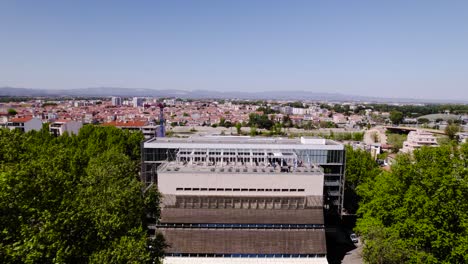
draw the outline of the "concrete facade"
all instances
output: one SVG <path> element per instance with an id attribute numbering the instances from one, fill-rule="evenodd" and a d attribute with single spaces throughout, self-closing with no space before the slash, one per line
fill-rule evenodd
<path id="1" fill-rule="evenodd" d="M 154 232 L 163 234 L 170 246 L 166 250 L 166 260 L 171 263 L 236 263 L 244 259 L 256 259 L 257 263 L 274 263 L 281 259 L 281 263 L 300 263 L 306 259 L 311 263 L 326 263 L 326 247 L 324 223 L 324 211 L 340 212 L 341 208 L 344 176 L 344 145 L 324 139 L 306 138 L 297 139 L 206 136 L 187 138 L 154 138 L 142 143 L 142 180 L 149 186 L 156 183 L 162 195 L 161 204 L 161 219 L 153 226 Z"/>

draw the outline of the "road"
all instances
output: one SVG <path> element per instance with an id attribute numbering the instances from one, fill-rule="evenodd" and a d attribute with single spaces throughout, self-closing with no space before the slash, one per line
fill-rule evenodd
<path id="1" fill-rule="evenodd" d="M 369 145 L 375 143 L 378 143 L 387 144 L 387 137 L 385 133 L 385 128 L 378 126 L 366 131 L 364 135 L 364 143 L 368 144 Z M 377 142 L 374 141 L 374 134 L 377 134 L 378 140 Z"/>
<path id="2" fill-rule="evenodd" d="M 356 244 L 352 243 L 349 236 L 351 231 L 341 226 L 335 226 L 326 228 L 327 250 L 328 251 L 327 255 L 328 262 L 331 264 L 358 264 L 363 263 L 362 256 L 361 258 L 362 247 L 360 242 Z"/>
<path id="3" fill-rule="evenodd" d="M 342 264 L 361 264 L 363 263 L 362 254 L 362 244 L 360 239 L 359 238 L 359 243 L 355 244 L 358 247 L 354 249 L 348 252 L 347 252 L 342 261 Z"/>

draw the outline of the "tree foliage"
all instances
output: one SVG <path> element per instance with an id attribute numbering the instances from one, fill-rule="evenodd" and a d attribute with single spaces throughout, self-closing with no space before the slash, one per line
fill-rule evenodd
<path id="1" fill-rule="evenodd" d="M 460 133 L 460 126 L 456 124 L 452 123 L 446 126 L 444 131 L 447 136 L 448 136 L 450 140 L 452 140 L 456 139 L 456 135 L 459 131 Z"/>
<path id="2" fill-rule="evenodd" d="M 411 155 L 400 155 L 390 171 L 379 174 L 374 180 L 365 182 L 357 188 L 357 192 L 362 198 L 358 212 L 360 216 L 356 229 L 362 235 L 365 245 L 363 253 L 365 260 L 369 263 L 468 263 L 468 177 L 467 173 L 468 161 L 468 144 L 457 148 L 449 145 L 436 148 L 424 148 L 417 150 Z"/>
<path id="3" fill-rule="evenodd" d="M 15 109 L 11 108 L 7 110 L 8 115 L 10 116 L 14 116 L 18 113 L 17 112 Z"/>
<path id="4" fill-rule="evenodd" d="M 138 178 L 138 167 L 140 155 L 140 143 L 143 138 L 141 133 L 133 133 L 110 127 L 83 126 L 78 135 L 55 137 L 51 136 L 47 130 L 33 131 L 23 134 L 18 131 L 0 130 L 0 263 L 150 263 L 160 256 L 161 248 L 149 250 L 148 244 L 164 245 L 163 241 L 148 241 L 146 227 L 146 218 L 148 214 L 159 214 L 157 206 L 149 206 L 146 200 L 152 196 L 157 196 L 157 190 L 152 189 L 143 195 L 141 183 Z"/>
<path id="5" fill-rule="evenodd" d="M 393 124 L 400 124 L 403 120 L 404 117 L 402 112 L 394 110 L 390 112 L 390 117 L 389 117 Z"/>
<path id="6" fill-rule="evenodd" d="M 345 187 L 344 208 L 350 213 L 356 213 L 360 199 L 356 192 L 356 188 L 361 184 L 368 181 L 372 181 L 380 171 L 376 162 L 372 158 L 369 152 L 359 149 L 354 150 L 349 144 L 346 148 L 346 156 Z"/>
<path id="7" fill-rule="evenodd" d="M 268 115 L 264 114 L 260 115 L 255 113 L 251 113 L 250 115 L 249 113 L 249 120 L 248 125 L 252 127 L 253 126 L 264 129 L 270 130 L 271 128 L 274 124 L 274 122 L 268 118 Z"/>

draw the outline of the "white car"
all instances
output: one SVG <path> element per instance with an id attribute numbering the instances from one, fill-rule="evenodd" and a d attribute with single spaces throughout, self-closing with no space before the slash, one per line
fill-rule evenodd
<path id="1" fill-rule="evenodd" d="M 353 232 L 350 236 L 351 241 L 354 243 L 358 243 L 358 238 L 356 234 L 354 233 Z"/>

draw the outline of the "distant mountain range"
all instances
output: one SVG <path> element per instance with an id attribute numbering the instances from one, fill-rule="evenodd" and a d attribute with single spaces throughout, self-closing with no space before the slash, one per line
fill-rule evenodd
<path id="1" fill-rule="evenodd" d="M 58 90 L 52 89 L 38 89 L 24 88 L 0 87 L 0 96 L 45 97 L 62 97 L 66 96 L 79 97 L 107 97 L 111 96 L 130 97 L 170 97 L 200 99 L 225 99 L 274 100 L 304 100 L 327 101 L 351 101 L 370 102 L 395 103 L 468 103 L 466 100 L 445 100 L 441 99 L 437 100 L 402 98 L 387 98 L 363 96 L 338 94 L 339 93 L 323 93 L 307 91 L 280 91 L 258 92 L 224 92 L 204 90 L 184 91 L 186 90 L 161 90 L 141 88 L 123 88 L 105 87 L 74 89 L 62 89 Z"/>

